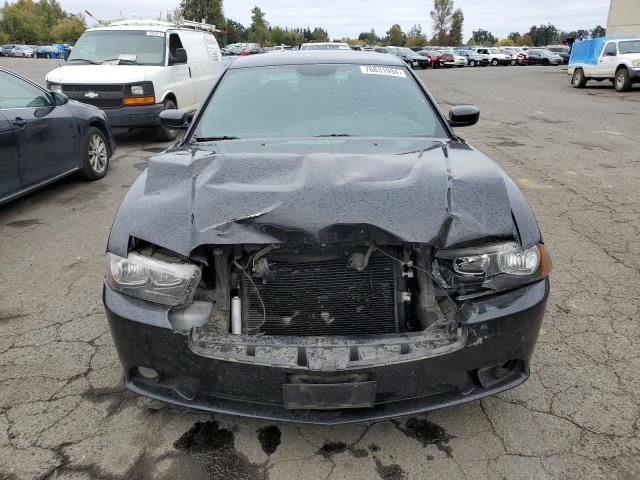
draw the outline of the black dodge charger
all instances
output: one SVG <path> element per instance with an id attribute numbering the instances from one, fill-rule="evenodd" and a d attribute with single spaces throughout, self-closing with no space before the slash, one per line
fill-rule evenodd
<path id="1" fill-rule="evenodd" d="M 455 106 L 446 119 L 423 84 L 397 56 L 352 52 L 305 52 L 241 58 L 227 68 L 194 118 L 171 110 L 161 113 L 164 126 L 189 129 L 182 141 L 153 159 L 128 192 L 116 216 L 109 239 L 104 305 L 129 389 L 143 395 L 197 409 L 271 419 L 328 424 L 368 420 L 411 414 L 477 399 L 524 383 L 548 299 L 551 262 L 534 216 L 518 186 L 494 162 L 466 143 L 452 128 L 476 124 L 480 112 L 473 106 Z"/>

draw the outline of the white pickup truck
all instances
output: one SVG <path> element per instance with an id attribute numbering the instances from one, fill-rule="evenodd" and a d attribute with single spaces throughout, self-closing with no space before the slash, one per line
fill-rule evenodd
<path id="1" fill-rule="evenodd" d="M 572 85 L 576 88 L 584 88 L 589 80 L 603 81 L 608 79 L 612 82 L 618 92 L 629 91 L 634 83 L 640 83 L 640 38 L 625 38 L 603 37 L 577 42 L 573 44 L 568 70 Z"/>

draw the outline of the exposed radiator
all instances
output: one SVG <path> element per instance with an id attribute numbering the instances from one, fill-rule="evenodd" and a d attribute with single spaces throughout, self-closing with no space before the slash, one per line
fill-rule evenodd
<path id="1" fill-rule="evenodd" d="M 317 335 L 353 335 L 394 333 L 398 331 L 398 299 L 397 286 L 398 264 L 387 257 L 374 253 L 364 271 L 357 271 L 348 267 L 347 258 L 299 263 L 291 263 L 269 260 L 271 276 L 265 285 L 260 277 L 253 279 L 266 308 L 266 321 L 263 315 L 263 310 L 254 286 L 244 277 L 242 281 L 243 327 L 245 334 L 288 335 L 304 336 Z"/>

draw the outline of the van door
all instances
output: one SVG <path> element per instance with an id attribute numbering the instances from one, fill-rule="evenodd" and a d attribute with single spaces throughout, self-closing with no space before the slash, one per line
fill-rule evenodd
<path id="1" fill-rule="evenodd" d="M 193 31 L 181 32 L 181 37 L 188 55 L 188 65 L 191 71 L 195 95 L 195 101 L 199 106 L 209 93 L 220 71 L 220 52 L 217 42 L 213 36 L 205 32 Z"/>
<path id="2" fill-rule="evenodd" d="M 611 78 L 615 76 L 615 71 L 617 63 L 617 47 L 616 42 L 608 42 L 604 48 L 600 58 L 599 59 L 599 63 L 594 76 L 600 77 Z"/>
<path id="3" fill-rule="evenodd" d="M 171 75 L 174 83 L 178 106 L 179 110 L 189 111 L 194 110 L 196 102 L 191 70 L 188 63 L 176 63 L 176 50 L 179 48 L 185 48 L 182 40 L 183 32 L 170 31 L 168 42 L 168 64 L 171 71 Z M 190 52 L 187 50 L 187 62 L 188 62 Z"/>

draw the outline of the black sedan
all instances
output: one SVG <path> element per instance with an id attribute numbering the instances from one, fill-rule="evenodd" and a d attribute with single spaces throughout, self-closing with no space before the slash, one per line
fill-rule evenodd
<path id="1" fill-rule="evenodd" d="M 115 148 L 115 143 L 103 112 L 95 107 L 70 100 L 62 94 L 47 91 L 36 84 L 8 70 L 0 68 L 0 204 L 4 203 L 76 172 L 86 180 L 101 179 L 107 172 L 110 158 Z"/>
<path id="2" fill-rule="evenodd" d="M 129 190 L 114 220 L 107 249 L 108 261 L 103 301 L 128 388 L 136 393 L 196 409 L 272 419 L 330 424 L 406 415 L 476 399 L 517 386 L 526 380 L 549 293 L 550 259 L 535 218 L 520 190 L 501 168 L 458 136 L 453 128 L 475 124 L 480 110 L 471 106 L 452 106 L 448 121 L 416 75 L 399 57 L 363 52 L 305 52 L 245 57 L 229 65 L 194 119 L 178 111 L 163 111 L 160 121 L 168 128 L 189 128 L 183 140 L 154 159 Z"/>

